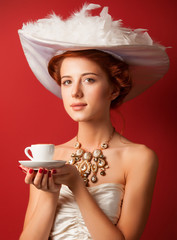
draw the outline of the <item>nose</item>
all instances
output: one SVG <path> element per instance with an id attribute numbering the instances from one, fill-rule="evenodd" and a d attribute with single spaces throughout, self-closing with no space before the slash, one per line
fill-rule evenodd
<path id="1" fill-rule="evenodd" d="M 73 84 L 72 89 L 72 93 L 71 93 L 73 98 L 79 98 L 83 97 L 83 93 L 81 83 L 79 82 L 80 83 Z"/>

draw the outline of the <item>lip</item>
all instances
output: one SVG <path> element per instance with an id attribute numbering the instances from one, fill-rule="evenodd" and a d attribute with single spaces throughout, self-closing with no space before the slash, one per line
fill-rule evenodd
<path id="1" fill-rule="evenodd" d="M 73 103 L 69 106 L 73 107 L 77 107 L 84 106 L 88 105 L 85 103 Z"/>
<path id="2" fill-rule="evenodd" d="M 79 111 L 83 109 L 87 104 L 85 103 L 74 103 L 70 105 L 74 111 Z"/>

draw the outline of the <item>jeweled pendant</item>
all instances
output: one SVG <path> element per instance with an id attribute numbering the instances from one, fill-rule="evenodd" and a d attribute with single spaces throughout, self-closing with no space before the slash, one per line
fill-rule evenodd
<path id="1" fill-rule="evenodd" d="M 76 161 L 75 160 L 74 158 L 73 158 L 69 160 L 69 164 L 74 165 Z"/>
<path id="2" fill-rule="evenodd" d="M 91 171 L 94 173 L 96 173 L 98 170 L 97 164 L 95 163 L 94 162 L 91 166 Z"/>
<path id="3" fill-rule="evenodd" d="M 76 155 L 79 157 L 80 157 L 84 154 L 84 150 L 83 149 L 79 149 L 76 151 Z"/>
<path id="4" fill-rule="evenodd" d="M 105 160 L 101 159 L 99 159 L 98 163 L 98 167 L 104 167 L 106 163 Z"/>
<path id="5" fill-rule="evenodd" d="M 84 179 L 85 186 L 88 186 L 88 182 L 89 182 L 88 178 L 84 178 L 83 181 Z"/>
<path id="6" fill-rule="evenodd" d="M 88 173 L 84 172 L 84 175 L 83 173 L 84 178 L 87 178 L 88 177 Z"/>
<path id="7" fill-rule="evenodd" d="M 90 173 L 91 167 L 91 165 L 88 161 L 84 160 L 83 160 L 80 165 L 79 168 L 79 172 L 82 173 L 86 173 L 84 172 L 89 173 Z"/>
<path id="8" fill-rule="evenodd" d="M 83 156 L 84 160 L 90 161 L 92 158 L 92 154 L 89 152 L 85 152 Z"/>
<path id="9" fill-rule="evenodd" d="M 102 149 L 107 149 L 108 148 L 108 144 L 106 143 L 102 143 L 101 146 Z"/>
<path id="10" fill-rule="evenodd" d="M 81 147 L 81 144 L 78 142 L 76 142 L 74 147 L 78 149 L 79 148 Z"/>
<path id="11" fill-rule="evenodd" d="M 100 149 L 96 149 L 95 151 L 94 149 L 93 156 L 96 158 L 98 158 L 101 154 L 102 153 Z"/>
<path id="12" fill-rule="evenodd" d="M 104 170 L 103 169 L 100 173 L 100 175 L 105 176 L 106 174 Z"/>
<path id="13" fill-rule="evenodd" d="M 89 180 L 88 178 L 92 172 L 91 182 L 94 183 L 98 181 L 97 174 L 99 168 L 100 170 L 100 175 L 103 176 L 106 174 L 106 169 L 109 168 L 106 158 L 103 154 L 102 150 L 103 150 L 109 147 L 108 145 L 114 134 L 115 130 L 114 128 L 109 140 L 101 144 L 100 148 L 96 149 L 93 152 L 93 156 L 91 152 L 85 152 L 85 150 L 83 149 L 81 149 L 81 145 L 78 141 L 78 137 L 76 138 L 77 142 L 76 141 L 75 148 L 77 149 L 75 153 L 72 153 L 71 158 L 69 161 L 70 164 L 75 165 L 80 174 L 80 175 L 83 179 L 86 186 L 90 185 L 89 184 Z"/>
<path id="14" fill-rule="evenodd" d="M 93 183 L 97 182 L 97 176 L 95 175 L 94 174 L 91 178 L 91 180 Z"/>

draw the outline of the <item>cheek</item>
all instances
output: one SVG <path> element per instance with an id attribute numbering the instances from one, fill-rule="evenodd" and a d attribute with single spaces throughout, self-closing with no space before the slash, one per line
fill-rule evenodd
<path id="1" fill-rule="evenodd" d="M 68 107 L 70 103 L 69 104 L 69 99 L 67 91 L 62 91 L 62 90 L 61 88 L 61 93 L 63 104 L 64 107 L 67 112 Z"/>
<path id="2" fill-rule="evenodd" d="M 110 98 L 110 90 L 109 86 L 107 87 L 102 88 L 104 87 L 99 88 L 101 87 L 99 87 L 95 89 L 94 93 L 92 93 L 94 92 L 90 93 L 93 98 L 95 99 L 99 99 L 103 101 L 111 99 Z"/>
<path id="3" fill-rule="evenodd" d="M 65 87 L 66 88 L 62 87 L 61 88 L 61 95 L 64 102 L 68 102 L 68 100 L 70 96 L 70 92 L 69 88 Z"/>

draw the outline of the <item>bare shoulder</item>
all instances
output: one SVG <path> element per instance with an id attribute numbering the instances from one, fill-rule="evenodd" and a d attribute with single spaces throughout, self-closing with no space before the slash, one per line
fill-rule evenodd
<path id="1" fill-rule="evenodd" d="M 157 167 L 158 165 L 158 158 L 156 152 L 151 149 L 145 145 L 142 144 L 132 143 L 127 152 L 128 158 L 129 160 L 130 158 L 130 165 L 135 165 L 135 164 L 143 166 L 148 166 Z"/>
<path id="2" fill-rule="evenodd" d="M 126 145 L 125 143 L 123 154 L 124 158 L 123 156 L 127 177 L 129 175 L 138 173 L 139 176 L 141 171 L 141 173 L 142 173 L 151 175 L 156 174 L 158 167 L 158 158 L 156 152 L 151 149 L 145 145 L 141 144 L 135 143 L 128 141 Z"/>
<path id="3" fill-rule="evenodd" d="M 148 168 L 152 170 L 153 169 L 156 171 L 158 167 L 158 158 L 156 152 L 151 149 L 145 145 L 143 144 L 135 143 L 129 140 L 122 136 L 121 135 L 121 139 L 120 136 L 115 143 L 115 150 L 117 154 L 116 155 L 122 158 L 122 164 L 123 164 L 125 168 L 124 168 L 127 173 L 131 171 L 132 169 L 145 170 Z"/>

